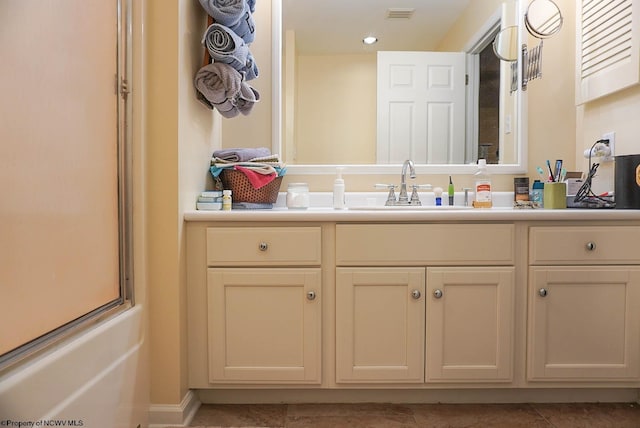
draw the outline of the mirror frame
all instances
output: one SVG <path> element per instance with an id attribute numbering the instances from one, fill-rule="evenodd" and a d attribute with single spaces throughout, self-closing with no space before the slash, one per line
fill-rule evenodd
<path id="1" fill-rule="evenodd" d="M 272 153 L 281 153 L 282 121 L 282 0 L 271 0 L 272 52 Z M 344 174 L 371 175 L 397 175 L 401 168 L 401 164 L 329 164 L 323 165 L 301 164 L 287 164 L 287 173 L 303 175 L 334 175 L 337 167 L 344 168 Z M 493 174 L 518 174 L 527 173 L 528 169 L 527 161 L 528 147 L 527 135 L 528 129 L 526 121 L 527 113 L 527 100 L 526 91 L 522 91 L 522 81 L 518 78 L 518 98 L 516 113 L 518 126 L 517 131 L 517 138 L 519 142 L 518 161 L 512 164 L 488 164 L 488 171 Z M 415 164 L 415 171 L 420 174 L 474 174 L 477 169 L 476 164 Z M 526 0 L 517 0 L 517 23 L 519 30 L 518 35 L 519 47 L 525 42 L 526 32 L 524 25 L 524 14 L 526 10 Z M 518 75 L 522 77 L 522 50 L 518 49 Z"/>

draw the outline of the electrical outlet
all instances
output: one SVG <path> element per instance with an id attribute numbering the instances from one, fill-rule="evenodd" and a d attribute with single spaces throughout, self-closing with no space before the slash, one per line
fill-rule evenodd
<path id="1" fill-rule="evenodd" d="M 612 132 L 605 133 L 602 135 L 602 139 L 606 139 L 610 141 L 609 142 L 610 155 L 603 159 L 603 161 L 612 161 L 614 160 L 615 152 L 615 132 L 611 131 Z"/>

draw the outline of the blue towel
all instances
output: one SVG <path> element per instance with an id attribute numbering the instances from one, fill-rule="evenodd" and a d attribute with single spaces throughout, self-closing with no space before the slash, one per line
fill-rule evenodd
<path id="1" fill-rule="evenodd" d="M 255 24 L 252 13 L 255 9 L 255 0 L 199 0 L 202 7 L 214 20 L 214 22 L 230 28 L 236 34 L 248 44 L 254 41 L 255 35 Z"/>
<path id="2" fill-rule="evenodd" d="M 208 50 L 214 62 L 221 62 L 229 65 L 239 72 L 244 74 L 246 81 L 254 79 L 258 76 L 258 69 L 253 57 L 246 43 L 229 28 L 217 23 L 214 23 L 208 27 L 204 34 L 202 42 Z"/>

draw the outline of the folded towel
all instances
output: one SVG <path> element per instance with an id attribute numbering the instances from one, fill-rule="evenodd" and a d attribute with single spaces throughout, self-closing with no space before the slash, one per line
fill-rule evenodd
<path id="1" fill-rule="evenodd" d="M 216 177 L 225 169 L 235 169 L 236 166 L 241 166 L 252 170 L 256 172 L 264 175 L 268 175 L 274 173 L 278 174 L 278 169 L 272 165 L 266 164 L 247 162 L 241 162 L 237 163 L 215 163 L 209 168 L 213 176 Z"/>
<path id="2" fill-rule="evenodd" d="M 221 62 L 229 65 L 236 70 L 244 74 L 246 80 L 252 80 L 258 76 L 258 69 L 253 57 L 246 43 L 233 31 L 227 27 L 218 23 L 214 23 L 208 27 L 204 34 L 202 42 L 208 50 L 214 62 Z"/>
<path id="3" fill-rule="evenodd" d="M 268 174 L 263 173 L 250 168 L 239 166 L 235 166 L 234 169 L 243 173 L 248 179 L 254 189 L 259 189 L 267 185 L 277 177 L 277 173 L 273 172 Z"/>
<path id="4" fill-rule="evenodd" d="M 255 35 L 255 23 L 252 14 L 255 10 L 255 0 L 251 1 L 247 0 L 199 0 L 201 5 L 206 12 L 213 18 L 215 22 L 229 28 L 248 44 L 254 41 Z"/>
<path id="5" fill-rule="evenodd" d="M 237 166 L 243 167 L 264 175 L 276 173 L 277 176 L 284 176 L 286 173 L 286 168 L 285 164 L 279 161 L 278 155 L 272 155 L 262 158 L 255 158 L 251 161 L 245 162 L 231 162 L 215 157 L 211 161 L 210 172 L 214 178 L 218 177 L 224 169 L 231 169 Z"/>
<path id="6" fill-rule="evenodd" d="M 232 162 L 247 162 L 252 160 L 255 158 L 261 158 L 266 157 L 271 155 L 271 150 L 265 147 L 259 148 L 235 148 L 229 149 L 217 150 L 213 152 L 213 156 L 220 159 Z"/>
<path id="7" fill-rule="evenodd" d="M 211 109 L 216 108 L 224 117 L 229 118 L 235 117 L 240 113 L 247 116 L 251 111 L 253 106 L 260 98 L 259 93 L 242 80 L 242 75 L 230 66 L 223 63 L 212 63 L 204 66 L 197 72 L 194 81 L 198 99 L 206 106 Z"/>

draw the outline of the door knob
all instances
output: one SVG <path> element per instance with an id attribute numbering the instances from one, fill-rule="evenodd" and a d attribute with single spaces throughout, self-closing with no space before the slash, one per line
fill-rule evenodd
<path id="1" fill-rule="evenodd" d="M 440 298 L 444 295 L 443 294 L 442 290 L 438 289 L 435 289 L 433 293 L 434 297 L 439 299 Z"/>
<path id="2" fill-rule="evenodd" d="M 414 290 L 413 290 L 411 294 L 413 298 L 417 300 L 418 299 L 421 297 L 421 293 L 420 290 L 416 290 L 418 289 Z"/>

